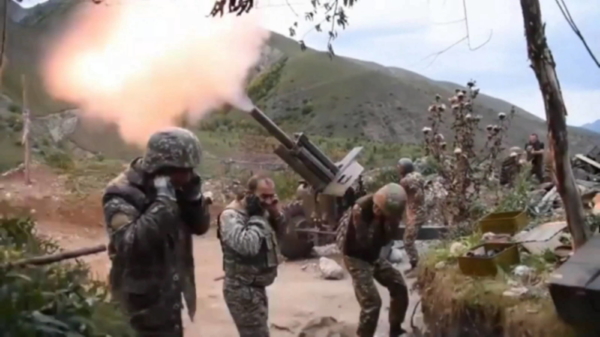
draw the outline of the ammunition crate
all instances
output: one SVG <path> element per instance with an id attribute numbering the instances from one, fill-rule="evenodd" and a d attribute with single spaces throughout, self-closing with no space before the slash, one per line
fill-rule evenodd
<path id="1" fill-rule="evenodd" d="M 512 235 L 519 232 L 530 222 L 526 211 L 515 211 L 513 212 L 507 212 L 491 213 L 487 215 L 479 221 L 479 227 L 482 233 L 507 234 Z"/>
<path id="2" fill-rule="evenodd" d="M 512 243 L 484 243 L 473 248 L 470 252 L 483 249 L 486 255 L 486 256 L 462 256 L 458 258 L 459 268 L 464 275 L 473 276 L 494 276 L 497 274 L 498 268 L 508 269 L 509 267 L 520 263 L 520 258 L 517 245 Z M 501 250 L 493 256 L 488 256 L 488 252 L 493 250 Z"/>

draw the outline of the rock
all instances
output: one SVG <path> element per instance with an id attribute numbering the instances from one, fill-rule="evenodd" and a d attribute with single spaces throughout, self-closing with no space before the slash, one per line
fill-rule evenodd
<path id="1" fill-rule="evenodd" d="M 445 268 L 446 264 L 444 261 L 439 261 L 439 262 L 435 264 L 435 269 L 441 269 Z"/>
<path id="2" fill-rule="evenodd" d="M 450 247 L 450 254 L 454 256 L 459 256 L 465 254 L 468 250 L 468 249 L 463 243 L 459 242 L 453 242 Z"/>
<path id="3" fill-rule="evenodd" d="M 528 289 L 525 287 L 514 287 L 510 289 L 503 292 L 503 296 L 517 298 L 521 297 L 527 294 L 528 293 Z"/>
<path id="4" fill-rule="evenodd" d="M 343 279 L 344 275 L 344 271 L 342 267 L 335 261 L 331 259 L 322 256 L 319 260 L 319 270 L 323 279 L 330 280 L 338 280 Z"/>
<path id="5" fill-rule="evenodd" d="M 337 321 L 334 317 L 318 317 L 312 319 L 305 324 L 297 335 L 299 337 L 352 337 L 356 336 L 356 328 L 347 323 Z"/>
<path id="6" fill-rule="evenodd" d="M 388 257 L 388 261 L 389 261 L 394 264 L 402 262 L 403 258 L 404 258 L 404 254 L 402 250 L 394 248 L 392 248 L 389 253 Z"/>
<path id="7" fill-rule="evenodd" d="M 336 244 L 329 244 L 327 245 L 315 247 L 313 249 L 316 255 L 320 257 L 324 257 L 329 256 L 341 254 Z"/>
<path id="8" fill-rule="evenodd" d="M 523 282 L 528 280 L 535 275 L 535 272 L 533 268 L 523 265 L 519 265 L 515 267 L 513 271 L 513 275 L 521 279 Z"/>

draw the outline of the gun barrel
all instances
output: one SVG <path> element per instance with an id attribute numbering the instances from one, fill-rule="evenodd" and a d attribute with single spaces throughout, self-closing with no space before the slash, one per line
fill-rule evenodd
<path id="1" fill-rule="evenodd" d="M 251 116 L 266 129 L 273 136 L 287 148 L 291 149 L 295 147 L 295 142 L 280 128 L 260 110 L 255 107 L 250 113 Z"/>

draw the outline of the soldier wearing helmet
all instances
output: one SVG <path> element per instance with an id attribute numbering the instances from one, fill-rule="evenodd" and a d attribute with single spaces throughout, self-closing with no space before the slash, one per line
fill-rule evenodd
<path id="1" fill-rule="evenodd" d="M 505 185 L 512 186 L 522 167 L 523 163 L 523 152 L 520 147 L 514 146 L 509 149 L 509 156 L 502 161 L 501 166 L 500 173 L 500 177 L 499 181 L 501 185 Z"/>
<path id="2" fill-rule="evenodd" d="M 403 187 L 407 194 L 406 226 L 403 239 L 404 243 L 404 247 L 410 262 L 411 268 L 407 273 L 407 277 L 412 277 L 418 263 L 419 257 L 415 242 L 417 238 L 419 230 L 426 221 L 425 207 L 425 198 L 424 189 L 425 183 L 422 175 L 414 170 L 413 161 L 407 158 L 403 158 L 398 161 L 397 167 L 400 178 L 400 185 Z"/>
<path id="3" fill-rule="evenodd" d="M 353 280 L 354 290 L 361 309 L 357 337 L 373 337 L 377 326 L 381 305 L 381 299 L 373 279 L 388 289 L 390 296 L 389 319 L 390 328 L 389 336 L 398 337 L 406 332 L 401 325 L 408 307 L 409 299 L 408 290 L 401 273 L 390 264 L 381 254 L 382 249 L 391 243 L 397 234 L 399 223 L 404 213 L 407 195 L 403 187 L 395 183 L 391 183 L 386 185 L 373 194 L 366 195 L 357 200 L 353 207 L 342 216 L 337 232 L 337 244 L 343 254 L 344 263 Z"/>
<path id="4" fill-rule="evenodd" d="M 191 319 L 195 315 L 196 303 L 192 234 L 201 235 L 208 231 L 210 220 L 208 207 L 211 203 L 210 195 L 202 195 L 200 176 L 193 170 L 201 163 L 201 149 L 199 141 L 192 132 L 180 128 L 172 128 L 157 132 L 150 137 L 144 156 L 133 160 L 127 169 L 107 185 L 102 201 L 109 240 L 108 250 L 111 264 L 109 280 L 113 297 L 122 305 L 129 316 L 130 324 L 139 336 L 183 337 L 181 314 L 183 296 Z"/>

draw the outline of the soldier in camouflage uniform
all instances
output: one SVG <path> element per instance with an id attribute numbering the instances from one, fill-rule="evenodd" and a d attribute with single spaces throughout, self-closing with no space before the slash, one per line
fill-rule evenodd
<path id="1" fill-rule="evenodd" d="M 407 273 L 407 277 L 412 277 L 418 263 L 419 257 L 415 243 L 419 231 L 426 220 L 425 207 L 424 178 L 420 173 L 415 171 L 412 161 L 407 158 L 403 158 L 398 161 L 397 167 L 400 178 L 400 186 L 403 187 L 407 194 L 406 225 L 403 239 L 405 250 L 409 258 L 411 268 Z"/>
<path id="2" fill-rule="evenodd" d="M 265 288 L 273 283 L 277 275 L 278 258 L 276 233 L 278 228 L 285 220 L 283 215 L 279 208 L 274 183 L 269 177 L 261 175 L 256 175 L 249 179 L 246 194 L 229 204 L 219 216 L 217 234 L 220 241 L 223 253 L 223 268 L 225 274 L 223 288 L 224 297 L 230 313 L 237 327 L 240 337 L 269 337 L 268 318 L 268 300 Z"/>
<path id="3" fill-rule="evenodd" d="M 361 308 L 357 337 L 373 337 L 377 326 L 381 305 L 381 299 L 373 279 L 388 289 L 391 300 L 389 309 L 390 337 L 398 337 L 405 333 L 402 325 L 409 302 L 409 295 L 402 274 L 389 263 L 381 254 L 382 250 L 387 246 L 392 243 L 397 234 L 399 223 L 404 213 L 407 194 L 399 184 L 391 183 L 386 185 L 373 194 L 366 195 L 357 200 L 353 207 L 344 213 L 340 221 L 337 232 L 337 244 L 343 255 L 344 264 L 352 278 L 355 294 Z"/>
<path id="4" fill-rule="evenodd" d="M 507 185 L 511 186 L 519 173 L 522 166 L 521 158 L 523 153 L 519 147 L 511 147 L 509 151 L 510 152 L 509 156 L 503 161 L 501 165 L 500 178 L 500 185 Z"/>
<path id="5" fill-rule="evenodd" d="M 201 235 L 209 229 L 210 216 L 208 210 L 211 200 L 201 194 L 201 179 L 193 170 L 200 164 L 201 150 L 199 141 L 190 131 L 179 128 L 173 128 L 154 133 L 148 141 L 145 155 L 132 161 L 129 167 L 108 185 L 103 196 L 103 208 L 109 239 L 108 252 L 112 264 L 109 277 L 113 298 L 121 304 L 129 316 L 131 325 L 139 336 L 182 337 L 183 333 L 181 316 L 182 304 L 181 297 L 183 293 L 189 316 L 193 319 L 196 307 L 196 297 L 192 240 L 192 234 Z"/>

